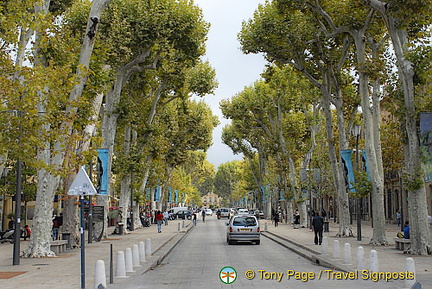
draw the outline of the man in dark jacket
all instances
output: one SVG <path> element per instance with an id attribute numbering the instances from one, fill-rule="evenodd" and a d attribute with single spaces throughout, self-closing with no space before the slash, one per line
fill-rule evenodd
<path id="1" fill-rule="evenodd" d="M 313 218 L 312 222 L 312 226 L 314 230 L 315 233 L 314 242 L 317 245 L 321 245 L 323 236 L 323 227 L 324 221 L 322 217 L 317 213 Z"/>

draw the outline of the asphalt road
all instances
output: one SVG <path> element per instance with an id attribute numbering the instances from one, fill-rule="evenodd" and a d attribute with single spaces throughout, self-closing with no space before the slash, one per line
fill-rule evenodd
<path id="1" fill-rule="evenodd" d="M 358 272 L 358 275 L 343 275 L 342 273 L 318 266 L 262 236 L 260 245 L 246 243 L 231 245 L 226 244 L 226 220 L 217 220 L 215 216 L 207 217 L 205 224 L 199 219 L 197 226 L 179 243 L 162 264 L 155 269 L 142 274 L 140 273 L 125 279 L 117 279 L 115 284 L 109 284 L 108 289 L 140 289 L 155 288 L 159 289 L 190 288 L 263 288 L 267 289 L 274 288 L 312 289 L 325 288 L 340 289 L 344 288 L 355 289 L 392 289 L 401 288 L 401 282 L 386 282 L 382 280 L 375 282 L 370 280 L 373 276 L 366 272 Z M 236 277 L 235 281 L 231 284 L 232 279 L 221 278 L 234 269 L 235 273 L 228 276 Z M 369 279 L 365 281 L 361 278 Z"/>

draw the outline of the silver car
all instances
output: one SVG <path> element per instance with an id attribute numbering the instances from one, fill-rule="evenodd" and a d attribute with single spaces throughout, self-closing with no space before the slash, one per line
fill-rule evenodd
<path id="1" fill-rule="evenodd" d="M 227 224 L 228 228 L 227 229 L 227 243 L 230 245 L 236 242 L 255 242 L 258 246 L 260 243 L 260 230 L 259 223 L 256 217 L 252 215 L 236 215 L 231 218 Z"/>

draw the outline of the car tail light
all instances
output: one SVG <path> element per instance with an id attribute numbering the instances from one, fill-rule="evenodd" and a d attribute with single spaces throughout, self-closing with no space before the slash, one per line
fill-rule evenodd
<path id="1" fill-rule="evenodd" d="M 258 226 L 257 232 L 260 232 L 260 228 Z"/>
<path id="2" fill-rule="evenodd" d="M 233 232 L 233 230 L 231 226 L 229 229 L 230 232 Z"/>

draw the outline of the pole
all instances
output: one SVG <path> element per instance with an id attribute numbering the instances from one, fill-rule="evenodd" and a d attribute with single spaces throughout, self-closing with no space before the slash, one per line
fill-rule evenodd
<path id="1" fill-rule="evenodd" d="M 361 198 L 359 197 L 357 197 L 357 240 L 360 241 L 362 240 L 361 231 L 361 219 L 362 215 L 361 208 Z M 359 166 L 358 163 L 359 163 L 358 156 L 358 145 L 360 132 L 360 128 L 359 126 L 358 131 L 356 131 L 356 166 L 358 171 Z"/>
<path id="2" fill-rule="evenodd" d="M 80 219 L 80 223 L 81 229 L 80 227 L 81 237 L 81 289 L 85 289 L 85 242 L 84 237 L 85 239 L 84 232 L 84 195 L 82 195 L 81 197 L 80 195 L 81 210 Z"/>
<path id="3" fill-rule="evenodd" d="M 113 244 L 110 244 L 110 274 L 109 281 L 110 279 L 109 283 L 112 284 L 113 284 Z"/>
<path id="4" fill-rule="evenodd" d="M 13 257 L 13 265 L 20 265 L 20 248 L 21 214 L 21 184 L 22 164 L 21 162 L 18 158 L 17 163 L 17 172 L 16 179 L 17 177 L 15 200 L 15 217 L 14 236 Z"/>
<path id="5" fill-rule="evenodd" d="M 5 231 L 4 225 L 5 223 L 5 205 L 6 193 L 7 179 L 8 169 L 6 168 L 5 167 L 3 172 L 4 176 L 4 182 L 5 190 L 3 194 L 3 196 L 2 203 L 3 201 L 2 208 L 2 212 L 1 227 L 2 231 Z"/>
<path id="6" fill-rule="evenodd" d="M 92 197 L 93 196 L 89 195 L 89 205 L 88 224 L 88 242 L 89 244 L 92 243 L 93 239 L 93 212 Z M 91 181 L 92 179 L 92 170 L 93 164 L 92 166 L 92 161 L 90 161 L 90 165 L 89 166 L 90 168 L 89 173 L 89 177 Z"/>
<path id="7" fill-rule="evenodd" d="M 131 182 L 130 187 L 131 192 L 130 213 L 130 231 L 134 231 L 134 220 L 133 203 L 133 173 L 130 174 L 132 174 L 131 178 Z"/>

